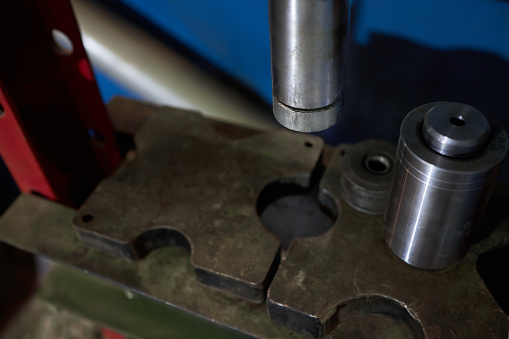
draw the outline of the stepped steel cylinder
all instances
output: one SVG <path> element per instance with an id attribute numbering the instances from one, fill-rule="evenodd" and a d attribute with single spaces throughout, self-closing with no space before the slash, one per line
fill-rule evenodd
<path id="1" fill-rule="evenodd" d="M 273 97 L 273 107 L 274 115 L 278 122 L 287 128 L 303 132 L 312 132 L 326 129 L 335 124 L 339 119 L 343 105 L 347 37 L 348 33 L 348 0 L 269 0 L 269 12 L 271 48 Z"/>
<path id="2" fill-rule="evenodd" d="M 396 255 L 410 265 L 425 269 L 439 269 L 446 268 L 462 258 L 468 250 L 474 232 L 479 223 L 493 187 L 501 162 L 505 156 L 508 145 L 508 138 L 502 127 L 495 121 L 474 108 L 465 104 L 446 102 L 437 102 L 421 106 L 413 110 L 407 115 L 402 124 L 395 165 L 392 189 L 386 214 L 385 237 L 387 244 Z"/>

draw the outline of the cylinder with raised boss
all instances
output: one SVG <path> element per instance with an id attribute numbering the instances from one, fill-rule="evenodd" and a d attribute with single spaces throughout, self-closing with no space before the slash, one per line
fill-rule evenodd
<path id="1" fill-rule="evenodd" d="M 425 269 L 439 269 L 448 267 L 463 257 L 468 249 L 474 232 L 479 223 L 493 187 L 501 162 L 505 156 L 508 145 L 508 138 L 502 127 L 490 117 L 468 105 L 451 102 L 435 102 L 415 108 L 407 115 L 402 124 L 395 165 L 392 189 L 386 214 L 385 235 L 386 242 L 395 254 L 410 265 Z"/>

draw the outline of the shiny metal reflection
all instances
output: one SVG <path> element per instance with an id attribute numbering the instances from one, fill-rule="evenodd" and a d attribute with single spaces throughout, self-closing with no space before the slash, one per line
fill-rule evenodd
<path id="1" fill-rule="evenodd" d="M 289 129 L 306 132 L 319 131 L 334 125 L 339 119 L 343 102 L 347 38 L 348 30 L 348 2 L 344 0 L 269 0 L 269 9 L 274 109 L 274 115 L 281 124 Z"/>
<path id="2" fill-rule="evenodd" d="M 446 117 L 446 121 L 460 113 L 469 112 L 474 115 L 465 119 L 465 127 L 473 118 L 482 120 L 477 114 L 483 114 L 467 105 L 439 102 L 424 105 L 416 108 L 407 115 L 402 124 L 388 209 L 386 213 L 385 238 L 388 245 L 397 256 L 409 264 L 423 269 L 440 269 L 450 266 L 464 256 L 470 244 L 472 235 L 479 223 L 493 186 L 501 163 L 507 151 L 508 141 L 506 133 L 498 123 L 489 117 L 482 115 L 488 123 L 489 134 L 487 138 L 479 137 L 486 130 L 486 126 L 477 126 L 465 135 L 446 131 L 444 135 L 436 135 L 437 140 L 432 140 L 433 134 L 426 136 L 425 119 L 432 120 L 437 111 L 441 112 L 439 116 Z M 442 143 L 448 156 L 439 153 L 427 145 L 439 145 L 438 139 L 449 135 L 452 144 Z M 466 150 L 478 152 L 474 155 L 465 158 Z M 467 142 L 455 139 L 457 135 L 462 135 Z M 439 129 L 432 121 L 431 125 Z"/>
<path id="3" fill-rule="evenodd" d="M 428 111 L 424 118 L 422 129 L 422 135 L 424 140 L 428 146 L 440 154 L 452 157 L 465 157 L 473 155 L 483 150 L 486 146 L 491 129 L 488 120 L 483 113 L 471 106 L 459 103 L 451 102 L 438 103 L 438 104 Z"/>

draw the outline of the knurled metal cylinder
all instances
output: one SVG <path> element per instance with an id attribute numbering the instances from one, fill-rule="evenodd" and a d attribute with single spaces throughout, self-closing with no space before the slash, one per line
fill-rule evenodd
<path id="1" fill-rule="evenodd" d="M 474 232 L 478 226 L 493 187 L 501 162 L 505 156 L 508 145 L 508 138 L 500 124 L 471 106 L 457 103 L 443 102 L 436 102 L 417 107 L 408 114 L 402 124 L 395 165 L 392 189 L 386 214 L 385 235 L 386 242 L 395 254 L 410 265 L 425 269 L 439 269 L 446 268 L 462 258 L 468 250 Z"/>
<path id="2" fill-rule="evenodd" d="M 335 124 L 339 119 L 343 105 L 347 37 L 348 31 L 348 0 L 269 0 L 269 12 L 271 47 L 273 98 L 274 117 L 284 126 L 290 129 L 303 132 L 311 132 L 323 130 Z"/>

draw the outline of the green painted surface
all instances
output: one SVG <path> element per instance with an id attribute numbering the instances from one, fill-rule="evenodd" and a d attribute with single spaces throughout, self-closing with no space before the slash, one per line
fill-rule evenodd
<path id="1" fill-rule="evenodd" d="M 219 323 L 228 328 L 233 328 L 256 337 L 271 338 L 304 337 L 286 328 L 273 324 L 267 314 L 265 304 L 255 304 L 230 296 L 211 288 L 201 285 L 196 278 L 194 268 L 189 259 L 189 253 L 177 247 L 165 247 L 154 250 L 142 260 L 131 261 L 114 257 L 87 247 L 79 240 L 70 222 L 76 211 L 39 197 L 22 194 L 0 219 L 0 239 L 12 245 L 50 258 L 56 261 L 102 277 L 106 280 L 150 298 L 161 305 L 170 305 L 188 313 Z"/>
<path id="2" fill-rule="evenodd" d="M 149 299 L 133 292 L 119 287 L 79 271 L 61 266 L 56 266 L 52 271 L 38 292 L 39 297 L 55 306 L 64 308 L 91 320 L 112 328 L 130 337 L 143 338 L 220 338 L 232 339 L 249 337 L 241 333 L 180 310 Z M 186 255 L 176 249 L 170 249 L 178 256 Z"/>

